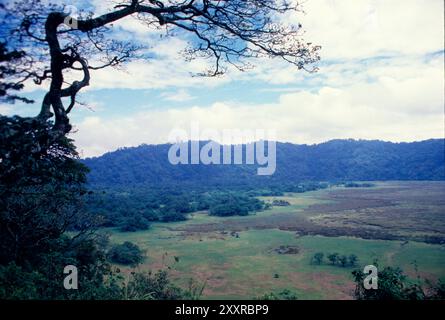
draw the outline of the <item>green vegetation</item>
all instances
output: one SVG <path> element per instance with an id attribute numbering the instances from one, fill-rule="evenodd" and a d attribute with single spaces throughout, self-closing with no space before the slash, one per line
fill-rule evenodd
<path id="1" fill-rule="evenodd" d="M 370 183 L 362 183 L 352 182 L 348 182 L 343 184 L 345 188 L 370 188 L 375 186 L 374 184 Z"/>
<path id="2" fill-rule="evenodd" d="M 87 168 L 77 161 L 77 154 L 71 140 L 64 137 L 55 138 L 51 135 L 49 124 L 38 120 L 15 117 L 11 118 L 0 116 L 0 141 L 0 237 L 0 299 L 56 299 L 75 298 L 88 299 L 98 296 L 107 296 L 107 290 L 103 283 L 103 277 L 107 270 L 107 264 L 100 244 L 91 237 L 90 227 L 95 219 L 83 213 L 81 198 L 85 192 L 84 185 Z M 63 288 L 63 268 L 69 264 L 77 266 L 80 271 L 79 280 L 82 284 L 82 290 L 74 293 Z M 65 233 L 70 227 L 78 230 L 75 236 L 69 238 Z"/>
<path id="3" fill-rule="evenodd" d="M 290 206 L 290 203 L 288 201 L 282 200 L 273 200 L 272 205 L 275 206 Z"/>
<path id="4" fill-rule="evenodd" d="M 276 143 L 277 159 L 276 172 L 271 176 L 258 176 L 256 173 L 257 165 L 245 165 L 228 166 L 216 165 L 188 165 L 176 166 L 169 163 L 168 158 L 169 144 L 157 145 L 142 145 L 138 147 L 120 149 L 97 158 L 84 159 L 84 163 L 90 168 L 89 182 L 96 188 L 136 187 L 146 189 L 151 187 L 174 188 L 179 184 L 185 189 L 200 190 L 204 191 L 215 188 L 237 191 L 241 189 L 252 190 L 273 188 L 277 192 L 288 192 L 311 191 L 308 184 L 304 187 L 298 184 L 307 181 L 328 181 L 345 183 L 350 187 L 357 187 L 356 181 L 423 180 L 445 180 L 445 145 L 443 139 L 433 139 L 420 142 L 406 143 L 395 143 L 379 141 L 351 140 L 335 140 L 315 145 L 298 145 L 287 143 Z"/>
<path id="5" fill-rule="evenodd" d="M 151 230 L 132 233 L 122 233 L 115 229 L 107 229 L 111 234 L 110 241 L 115 244 L 130 240 L 147 252 L 147 258 L 139 268 L 144 269 L 151 269 L 155 266 L 163 265 L 167 267 L 174 265 L 173 283 L 180 287 L 187 287 L 187 278 L 193 278 L 206 285 L 202 297 L 206 299 L 247 299 L 257 296 L 261 293 L 278 293 L 287 289 L 292 291 L 300 299 L 352 299 L 355 286 L 351 266 L 343 268 L 338 265 L 332 266 L 326 257 L 320 265 L 311 263 L 312 259 L 317 252 L 327 253 L 337 251 L 340 256 L 347 256 L 349 261 L 352 251 L 357 257 L 356 264 L 366 265 L 373 263 L 376 258 L 381 259 L 381 266 L 390 266 L 403 268 L 411 278 L 415 278 L 415 268 L 411 262 L 418 261 L 418 271 L 433 282 L 437 279 L 445 279 L 443 267 L 445 263 L 445 255 L 441 246 L 410 241 L 404 245 L 402 241 L 380 240 L 369 240 L 347 237 L 296 236 L 294 232 L 284 231 L 272 228 L 264 229 L 253 229 L 238 231 L 239 238 L 231 236 L 229 232 L 222 232 L 229 226 L 238 226 L 245 221 L 250 221 L 251 226 L 255 225 L 255 219 L 263 218 L 286 219 L 281 207 L 247 217 L 215 217 L 202 213 L 196 213 L 187 221 L 167 224 L 159 222 L 154 222 Z M 281 254 L 277 251 L 283 247 L 299 248 L 298 253 L 292 254 Z M 296 202 L 300 196 L 305 198 L 314 196 L 309 193 L 293 196 Z M 209 228 L 216 223 L 221 229 Z M 174 258 L 178 257 L 179 263 Z M 260 226 L 264 228 L 264 222 Z"/>
<path id="6" fill-rule="evenodd" d="M 296 294 L 290 290 L 286 289 L 278 293 L 276 293 L 272 292 L 264 295 L 258 298 L 258 300 L 298 300 L 298 298 Z"/>
<path id="7" fill-rule="evenodd" d="M 327 256 L 331 264 L 334 265 L 336 264 L 339 258 L 339 254 L 337 253 L 333 253 L 331 254 L 330 254 Z"/>
<path id="8" fill-rule="evenodd" d="M 377 258 L 381 259 L 382 266 L 406 270 L 402 293 L 396 292 L 393 297 L 418 297 L 419 293 L 412 294 L 412 283 L 417 269 L 432 285 L 421 298 L 433 298 L 428 292 L 443 293 L 443 285 L 435 280 L 444 278 L 445 255 L 441 246 L 412 240 L 420 239 L 432 243 L 440 243 L 443 231 L 442 183 L 383 183 L 371 188 L 323 188 L 326 184 L 308 184 L 308 189 L 315 188 L 313 192 L 285 192 L 281 189 L 231 192 L 216 189 L 203 191 L 173 191 L 165 188 L 154 192 L 115 189 L 104 193 L 98 191 L 88 192 L 84 185 L 86 169 L 76 161 L 75 149 L 68 139 L 49 141 L 45 124 L 32 120 L 17 118 L 1 118 L 3 127 L 10 129 L 2 131 L 2 156 L 0 229 L 0 299 L 141 299 L 212 298 L 250 298 L 266 292 L 265 298 L 285 298 L 316 299 L 325 298 L 350 299 L 355 283 L 349 267 L 370 263 Z M 70 263 L 79 268 L 81 290 L 74 292 L 63 289 L 63 267 Z M 94 226 L 111 226 L 111 250 L 105 236 L 96 233 Z M 395 214 L 410 216 L 409 220 L 397 219 L 402 228 L 396 228 L 388 217 Z M 142 270 L 174 269 L 173 273 L 157 272 L 132 273 L 134 264 Z M 211 215 L 229 202 L 237 209 L 221 215 Z M 266 207 L 273 199 L 289 202 L 288 206 Z M 118 264 L 122 272 L 117 271 L 109 262 Z M 433 229 L 428 229 L 432 218 L 436 222 Z M 419 264 L 414 268 L 411 264 L 415 259 Z M 374 238 L 366 241 L 358 237 Z M 145 260 L 141 252 L 146 252 Z"/>
<path id="9" fill-rule="evenodd" d="M 151 222 L 156 221 L 170 222 L 186 220 L 186 215 L 196 210 L 197 199 L 195 193 L 184 193 L 171 191 L 147 190 L 117 190 L 97 191 L 89 193 L 86 203 L 86 208 L 91 214 L 101 218 L 101 227 L 117 227 L 124 232 L 133 232 L 139 230 L 148 230 Z"/>
<path id="10" fill-rule="evenodd" d="M 214 198 L 210 198 L 209 211 L 209 215 L 220 216 L 231 216 L 236 215 L 245 216 L 252 212 L 262 211 L 265 207 L 264 202 L 255 198 L 243 195 L 231 193 L 225 194 L 219 194 Z"/>
<path id="11" fill-rule="evenodd" d="M 349 260 L 349 264 L 352 266 L 356 266 L 358 262 L 358 258 L 355 254 L 351 254 L 351 256 L 350 254 L 348 258 Z"/>
<path id="12" fill-rule="evenodd" d="M 100 218 L 102 227 L 118 227 L 121 232 L 134 232 L 140 230 L 146 230 L 150 228 L 150 223 L 155 221 L 170 222 L 184 221 L 190 213 L 198 211 L 208 211 L 211 216 L 245 216 L 251 213 L 265 210 L 270 207 L 263 201 L 258 199 L 248 192 L 213 191 L 209 192 L 161 190 L 147 189 L 135 189 L 125 192 L 118 190 L 109 190 L 105 192 L 92 192 L 88 194 L 87 207 L 90 214 Z"/>
<path id="13" fill-rule="evenodd" d="M 361 270 L 357 270 L 353 271 L 354 280 L 356 284 L 356 288 L 354 294 L 356 299 L 361 300 L 445 300 L 445 283 L 440 281 L 435 284 L 431 284 L 428 280 L 425 287 L 420 280 L 415 281 L 411 280 L 402 270 L 401 268 L 385 267 L 384 269 L 378 272 L 378 288 L 374 290 L 368 290 L 364 288 L 364 284 L 365 276 Z M 374 266 L 378 267 L 378 263 L 374 262 Z"/>
<path id="14" fill-rule="evenodd" d="M 112 262 L 120 264 L 135 266 L 139 264 L 143 261 L 144 257 L 143 258 L 143 253 L 138 246 L 128 241 L 127 241 L 122 244 L 118 245 L 114 245 L 108 252 L 108 257 Z"/>
<path id="15" fill-rule="evenodd" d="M 314 263 L 320 265 L 323 263 L 324 254 L 320 252 L 318 252 L 313 256 L 312 261 Z"/>
<path id="16" fill-rule="evenodd" d="M 120 227 L 120 231 L 125 232 L 133 232 L 139 230 L 145 230 L 149 229 L 150 225 L 150 224 L 143 216 L 139 215 L 134 215 L 136 216 L 132 216 L 127 219 L 123 221 Z"/>
<path id="17" fill-rule="evenodd" d="M 95 229 L 101 222 L 100 216 L 89 214 L 84 205 L 93 194 L 87 191 L 85 185 L 87 168 L 78 161 L 78 156 L 72 141 L 64 136 L 53 134 L 50 123 L 34 118 L 6 117 L 0 116 L 0 288 L 0 299 L 130 299 L 134 298 L 161 299 L 185 297 L 187 293 L 171 286 L 167 273 L 161 273 L 152 277 L 135 273 L 129 282 L 119 274 L 113 271 L 106 255 L 107 239 L 104 235 L 96 233 Z M 110 260 L 137 265 L 143 260 L 138 247 L 127 242 L 120 246 L 114 247 L 109 251 Z M 67 265 L 77 266 L 79 290 L 68 290 L 64 288 L 63 281 L 66 275 L 62 272 Z M 142 222 L 136 221 L 139 226 Z"/>
<path id="18" fill-rule="evenodd" d="M 119 4 L 102 16 L 83 10 L 80 20 L 70 19 L 76 26 L 68 26 L 65 6 L 36 0 L 0 3 L 4 31 L 0 44 L 0 102 L 31 101 L 17 94 L 29 80 L 38 85 L 49 82 L 38 115 L 29 118 L 0 116 L 0 299 L 157 299 L 244 298 L 266 293 L 261 299 L 331 298 L 346 299 L 444 299 L 445 225 L 443 184 L 427 182 L 378 185 L 361 181 L 415 180 L 430 181 L 445 180 L 445 155 L 443 138 L 411 143 L 393 143 L 378 141 L 335 140 L 315 145 L 277 144 L 277 172 L 271 176 L 257 176 L 257 166 L 247 165 L 225 166 L 175 166 L 168 162 L 169 144 L 124 149 L 93 159 L 80 160 L 72 140 L 66 137 L 72 131 L 71 116 L 81 90 L 90 84 L 90 70 L 117 66 L 131 59 L 151 56 L 137 53 L 142 45 L 131 36 L 129 42 L 112 39 L 111 25 L 130 15 L 154 28 L 165 26 L 168 34 L 183 34 L 172 27 L 196 37 L 188 42 L 193 46 L 183 52 L 188 61 L 198 58 L 214 58 L 215 65 L 203 74 L 214 77 L 225 72 L 227 63 L 243 70 L 250 63 L 239 58 L 280 57 L 301 69 L 309 70 L 319 59 L 319 46 L 300 40 L 300 26 L 270 25 L 278 16 L 298 9 L 283 1 L 191 1 L 185 3 L 166 1 L 131 1 Z M 378 257 L 382 260 L 378 291 L 363 291 L 363 272 L 345 269 L 374 260 Z M 73 264 L 79 271 L 79 290 L 68 290 L 63 287 L 64 268 Z M 66 73 L 82 75 L 76 80 Z M 102 62 L 95 66 L 87 61 Z"/>
<path id="19" fill-rule="evenodd" d="M 337 253 L 333 253 L 329 254 L 325 254 L 328 259 L 331 265 L 335 265 L 343 267 L 353 267 L 357 265 L 358 261 L 358 257 L 354 254 L 350 254 L 349 256 L 345 255 L 340 255 Z M 311 262 L 315 264 L 320 265 L 323 263 L 324 253 L 320 252 L 318 252 L 313 255 Z"/>
<path id="20" fill-rule="evenodd" d="M 179 300 L 186 296 L 185 292 L 179 288 L 171 284 L 166 271 L 160 271 L 153 274 L 152 272 L 132 273 L 129 281 L 124 284 L 122 289 L 123 295 L 122 300 Z"/>

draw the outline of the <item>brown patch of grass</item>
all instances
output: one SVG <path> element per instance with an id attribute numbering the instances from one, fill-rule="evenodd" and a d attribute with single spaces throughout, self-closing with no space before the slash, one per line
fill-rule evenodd
<path id="1" fill-rule="evenodd" d="M 195 233 L 200 235 L 213 232 L 221 232 L 229 230 L 235 232 L 251 229 L 278 229 L 288 231 L 294 231 L 300 235 L 321 235 L 330 237 L 345 236 L 357 237 L 365 239 L 398 240 L 410 240 L 431 243 L 445 243 L 445 183 L 423 182 L 387 184 L 383 187 L 377 188 L 356 188 L 327 190 L 315 196 L 323 203 L 314 204 L 300 210 L 293 210 L 262 216 L 260 212 L 256 215 L 234 220 L 221 218 L 220 222 L 188 224 L 178 227 L 174 231 L 184 231 L 185 237 L 195 237 Z M 216 239 L 222 239 L 226 237 L 211 235 Z"/>

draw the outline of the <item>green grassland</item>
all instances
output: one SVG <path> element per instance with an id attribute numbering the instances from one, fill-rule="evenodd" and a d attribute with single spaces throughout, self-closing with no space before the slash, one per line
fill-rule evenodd
<path id="1" fill-rule="evenodd" d="M 203 212 L 193 213 L 188 221 L 172 223 L 154 223 L 150 230 L 123 234 L 114 229 L 107 229 L 112 243 L 133 242 L 145 250 L 145 260 L 138 270 L 150 270 L 167 269 L 176 283 L 185 287 L 190 277 L 205 285 L 203 299 L 250 299 L 272 291 L 278 292 L 286 288 L 296 292 L 300 299 L 351 299 L 354 288 L 351 272 L 354 268 L 333 266 L 326 262 L 321 265 L 311 264 L 311 258 L 316 252 L 358 255 L 360 266 L 371 264 L 378 258 L 379 265 L 399 266 L 411 276 L 416 278 L 415 263 L 420 276 L 433 280 L 445 277 L 445 246 L 406 239 L 393 240 L 371 239 L 349 236 L 358 226 L 348 227 L 348 217 L 352 220 L 360 220 L 364 228 L 368 227 L 363 216 L 363 210 L 369 209 L 370 215 L 375 214 L 385 235 L 394 233 L 401 236 L 390 220 L 387 227 L 379 221 L 394 211 L 401 215 L 400 209 L 410 206 L 409 197 L 397 196 L 406 192 L 416 193 L 414 189 L 429 190 L 430 194 L 441 191 L 445 185 L 417 184 L 401 183 L 383 183 L 370 190 L 350 190 L 340 189 L 322 190 L 300 194 L 287 194 L 283 197 L 262 197 L 267 201 L 282 199 L 292 204 L 286 207 L 277 207 L 245 217 L 212 217 Z M 370 207 L 366 208 L 364 201 L 358 203 L 357 208 L 342 206 L 339 198 L 352 192 L 358 192 L 359 198 L 370 191 L 374 200 L 378 194 L 383 194 L 386 202 L 379 206 L 372 202 L 367 202 Z M 340 222 L 348 228 L 344 236 L 329 237 L 317 234 L 307 234 L 306 229 L 299 229 L 299 225 L 307 225 L 310 230 L 325 230 L 312 227 L 332 228 L 333 215 L 338 215 Z M 430 201 L 426 204 L 431 212 L 426 212 L 424 207 L 419 209 L 423 216 L 437 215 L 437 221 L 442 221 L 445 208 L 437 198 L 435 203 Z M 409 210 L 410 221 L 401 222 L 404 231 L 414 230 L 418 222 L 413 215 L 413 211 Z M 298 249 L 298 253 L 281 254 L 276 251 L 280 246 L 291 246 Z M 434 232 L 440 235 L 442 228 L 431 230 L 421 227 L 418 231 L 423 234 Z M 127 273 L 130 268 L 120 266 Z M 410 229 L 406 229 L 410 222 Z"/>

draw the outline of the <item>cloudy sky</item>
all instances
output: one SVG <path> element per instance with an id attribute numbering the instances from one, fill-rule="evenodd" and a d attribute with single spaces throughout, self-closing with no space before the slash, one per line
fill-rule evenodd
<path id="1" fill-rule="evenodd" d="M 178 52 L 187 45 L 185 41 L 177 38 L 161 39 L 148 35 L 145 27 L 131 18 L 114 25 L 122 35 L 131 36 L 150 46 L 156 57 L 149 61 L 133 61 L 120 71 L 113 69 L 96 71 L 92 75 L 91 86 L 78 98 L 87 104 L 73 111 L 72 119 L 76 132 L 72 135 L 83 157 L 96 156 L 123 146 L 134 146 L 144 143 L 154 144 L 167 142 L 170 131 L 180 128 L 189 130 L 191 122 L 198 122 L 201 128 L 224 129 L 256 129 L 275 130 L 278 141 L 313 144 L 337 138 L 378 139 L 389 141 L 413 141 L 444 137 L 444 9 L 442 0 L 306 0 L 304 6 L 305 14 L 295 14 L 284 17 L 287 23 L 301 22 L 305 31 L 304 39 L 322 46 L 320 69 L 316 74 L 305 73 L 277 60 L 256 61 L 256 68 L 246 73 L 230 71 L 224 77 L 215 79 L 191 77 L 190 72 L 202 72 L 205 64 L 201 61 L 185 62 Z M 27 115 L 39 112 L 39 105 L 17 105 L 0 105 L 0 113 Z M 39 99 L 43 94 L 43 90 L 28 88 L 28 95 Z M 107 1 L 94 1 L 97 13 L 105 11 Z"/>

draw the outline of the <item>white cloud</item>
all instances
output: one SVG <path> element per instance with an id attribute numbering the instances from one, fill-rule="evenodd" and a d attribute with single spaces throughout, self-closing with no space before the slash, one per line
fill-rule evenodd
<path id="1" fill-rule="evenodd" d="M 5 115 L 12 114 L 10 113 L 14 110 L 13 109 L 12 105 L 8 104 L 0 104 L 0 116 L 1 114 Z"/>
<path id="2" fill-rule="evenodd" d="M 299 143 L 315 143 L 337 138 L 381 139 L 395 141 L 411 141 L 443 137 L 444 128 L 443 107 L 444 103 L 443 92 L 443 60 L 438 58 L 424 65 L 419 61 L 408 68 L 403 64 L 392 66 L 389 71 L 383 67 L 367 70 L 358 77 L 368 78 L 371 74 L 376 80 L 371 82 L 362 81 L 352 82 L 340 87 L 326 85 L 316 92 L 298 91 L 282 94 L 277 102 L 269 104 L 247 105 L 240 105 L 233 103 L 221 102 L 205 107 L 191 106 L 183 108 L 149 111 L 123 117 L 108 119 L 89 117 L 77 125 L 79 131 L 73 136 L 84 156 L 93 156 L 125 146 L 134 146 L 144 143 L 166 143 L 171 130 L 178 128 L 188 130 L 192 122 L 198 121 L 202 129 L 260 129 L 276 131 L 278 140 Z M 341 75 L 334 73 L 334 78 Z M 328 82 L 336 83 L 331 78 Z"/>
<path id="3" fill-rule="evenodd" d="M 312 42 L 323 46 L 322 53 L 323 58 L 330 59 L 345 59 L 371 57 L 376 55 L 389 53 L 408 54 L 422 54 L 443 49 L 444 29 L 443 30 L 444 5 L 442 0 L 345 0 L 309 0 L 304 3 L 304 8 L 307 14 L 303 16 L 292 15 L 288 17 L 288 21 L 298 20 L 306 31 L 305 37 Z"/>
<path id="4" fill-rule="evenodd" d="M 160 96 L 165 100 L 167 101 L 180 102 L 184 102 L 189 101 L 195 99 L 195 97 L 191 96 L 186 90 L 182 89 L 179 90 L 175 92 L 173 92 L 164 93 Z"/>
<path id="5" fill-rule="evenodd" d="M 226 83 L 231 79 L 227 77 L 223 78 L 194 77 L 193 75 L 211 68 L 211 60 L 199 59 L 191 61 L 185 61 L 179 53 L 186 47 L 186 41 L 175 38 L 166 38 L 151 50 L 151 52 L 157 56 L 149 60 L 139 59 L 123 65 L 122 70 L 117 70 L 113 68 L 107 68 L 98 70 L 92 72 L 92 78 L 89 90 L 108 88 L 150 89 L 157 89 L 173 87 L 180 88 L 209 86 L 212 87 Z"/>
<path id="6" fill-rule="evenodd" d="M 325 61 L 335 60 L 347 64 L 347 60 L 369 58 L 380 55 L 413 56 L 443 50 L 444 29 L 443 2 L 442 0 L 327 0 L 308 0 L 303 3 L 304 14 L 292 12 L 282 20 L 286 23 L 302 22 L 306 40 L 323 47 L 321 55 Z M 273 60 L 265 59 L 253 61 L 258 67 L 252 72 L 242 74 L 232 69 L 227 77 L 216 79 L 190 78 L 190 73 L 196 73 L 206 70 L 210 65 L 211 61 L 201 60 L 185 63 L 180 54 L 187 44 L 186 39 L 172 38 L 159 38 L 163 31 L 149 29 L 132 17 L 118 21 L 117 26 L 132 33 L 140 41 L 151 46 L 151 51 L 163 58 L 149 61 L 136 61 L 129 64 L 127 68 L 128 74 L 109 69 L 93 74 L 92 88 L 150 88 L 183 87 L 210 85 L 222 85 L 231 80 L 244 79 L 259 79 L 275 85 L 295 83 L 307 80 L 307 74 L 291 67 L 278 59 Z M 323 65 L 321 70 L 327 72 L 331 68 Z"/>
<path id="7" fill-rule="evenodd" d="M 149 61 L 139 60 L 129 63 L 123 71 L 104 69 L 92 73 L 90 90 L 103 88 L 168 89 L 165 100 L 188 102 L 188 108 L 153 110 L 113 118 L 87 117 L 77 123 L 78 132 L 74 136 L 85 156 L 97 155 L 124 146 L 134 146 L 143 143 L 165 143 L 172 128 L 181 127 L 187 129 L 192 121 L 199 121 L 203 127 L 222 129 L 234 128 L 275 129 L 279 140 L 300 143 L 314 143 L 336 138 L 382 139 L 396 141 L 409 141 L 443 137 L 444 131 L 443 105 L 444 69 L 443 55 L 427 59 L 426 54 L 443 50 L 444 29 L 443 0 L 309 0 L 304 2 L 305 15 L 298 14 L 286 17 L 285 22 L 303 22 L 306 40 L 323 46 L 322 57 L 328 63 L 322 65 L 319 73 L 311 75 L 301 72 L 278 60 L 261 59 L 256 61 L 257 68 L 247 73 L 230 72 L 223 78 L 207 78 L 191 77 L 190 73 L 200 72 L 209 67 L 209 61 L 203 60 L 184 62 L 179 52 L 186 47 L 186 39 L 172 38 L 160 39 L 160 32 L 156 30 L 147 31 L 146 27 L 131 17 L 123 20 L 115 25 L 152 47 L 149 51 L 158 57 Z M 282 90 L 281 98 L 272 104 L 242 105 L 222 101 L 208 106 L 193 106 L 188 89 L 220 86 L 238 80 L 247 81 L 261 81 L 275 85 L 271 90 Z M 97 6 L 105 7 L 102 1 L 94 0 Z M 11 111 L 0 105 L 0 113 Z M 291 88 L 278 86 L 291 84 Z"/>
<path id="8" fill-rule="evenodd" d="M 437 51 L 443 50 L 444 29 L 443 0 L 308 0 L 303 3 L 304 13 L 290 13 L 282 20 L 286 23 L 303 22 L 304 38 L 312 43 L 322 45 L 322 61 L 339 61 L 344 68 L 340 71 L 338 66 L 321 65 L 321 75 L 331 72 L 345 72 L 337 85 L 357 76 L 350 68 L 352 60 L 370 58 L 381 55 L 390 55 L 399 57 L 418 56 Z M 148 51 L 158 57 L 148 60 L 138 60 L 128 63 L 121 71 L 110 68 L 92 72 L 91 86 L 87 90 L 107 88 L 149 89 L 198 87 L 223 85 L 231 81 L 242 80 L 260 80 L 274 85 L 293 84 L 309 81 L 316 82 L 320 78 L 308 76 L 305 72 L 299 71 L 278 59 L 266 59 L 252 60 L 256 67 L 252 72 L 240 73 L 232 68 L 224 78 L 211 78 L 191 77 L 191 73 L 199 73 L 212 66 L 212 61 L 201 59 L 190 62 L 185 62 L 180 53 L 187 45 L 187 37 L 174 37 L 160 38 L 164 31 L 149 28 L 134 17 L 128 17 L 113 24 L 116 30 L 124 30 L 125 33 L 115 32 L 114 37 L 131 37 L 150 47 Z M 113 6 L 113 1 L 93 0 L 97 13 L 103 13 Z M 31 83 L 30 90 L 36 89 Z M 372 69 L 372 64 L 365 68 Z"/>

